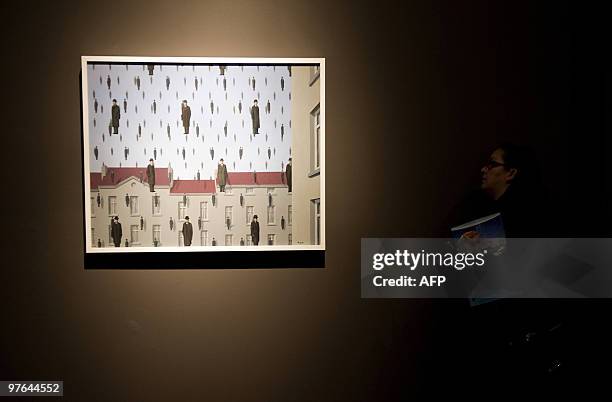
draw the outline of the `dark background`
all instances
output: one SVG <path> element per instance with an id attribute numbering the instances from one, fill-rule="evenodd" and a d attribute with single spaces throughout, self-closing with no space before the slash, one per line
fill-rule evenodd
<path id="1" fill-rule="evenodd" d="M 295 400 L 396 400 L 448 391 L 478 396 L 486 385 L 518 390 L 534 384 L 555 389 L 602 384 L 593 380 L 609 360 L 608 301 L 526 301 L 469 308 L 464 301 L 361 300 L 359 286 L 360 237 L 436 236 L 446 231 L 442 218 L 478 179 L 478 170 L 495 145 L 504 139 L 530 146 L 539 158 L 561 228 L 558 236 L 607 236 L 611 215 L 607 195 L 610 188 L 610 83 L 606 56 L 608 35 L 603 10 L 560 1 L 548 4 L 523 1 L 412 2 L 304 1 L 145 1 L 116 3 L 98 1 L 14 2 L 2 4 L 3 184 L 3 203 L 0 352 L 0 380 L 65 380 L 65 399 L 78 401 Z M 326 57 L 326 199 L 327 249 L 325 269 L 243 270 L 84 271 L 83 256 L 79 72 L 81 55 L 172 56 Z M 549 331 L 536 346 L 523 345 L 524 334 L 539 326 L 548 327 L 560 324 L 563 331 Z M 576 373 L 589 373 L 591 382 L 580 382 Z M 559 369 L 548 370 L 553 360 L 561 362 Z"/>

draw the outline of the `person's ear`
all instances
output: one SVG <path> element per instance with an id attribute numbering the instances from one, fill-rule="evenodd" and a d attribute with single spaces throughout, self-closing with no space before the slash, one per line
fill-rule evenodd
<path id="1" fill-rule="evenodd" d="M 508 180 L 506 181 L 511 181 L 515 178 L 518 173 L 518 171 L 516 168 L 512 168 L 508 170 L 506 179 Z"/>

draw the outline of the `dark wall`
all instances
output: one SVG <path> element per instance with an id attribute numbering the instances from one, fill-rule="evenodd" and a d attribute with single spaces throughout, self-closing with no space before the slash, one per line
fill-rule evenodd
<path id="1" fill-rule="evenodd" d="M 83 401 L 138 400 L 392 400 L 427 391 L 428 378 L 452 382 L 465 377 L 465 365 L 485 352 L 474 344 L 466 350 L 466 323 L 471 313 L 462 301 L 360 301 L 359 284 L 359 249 L 362 236 L 432 236 L 444 231 L 442 219 L 478 177 L 478 169 L 496 143 L 507 139 L 530 146 L 539 157 L 547 184 L 567 224 L 578 236 L 599 233 L 606 210 L 606 122 L 600 109 L 605 104 L 605 82 L 596 9 L 586 13 L 560 1 L 549 7 L 525 2 L 406 2 L 402 8 L 386 2 L 280 1 L 147 1 L 112 3 L 98 1 L 20 2 L 2 6 L 5 59 L 2 66 L 4 117 L 2 174 L 6 201 L 3 238 L 1 358 L 0 379 L 64 379 L 66 399 Z M 321 270 L 84 271 L 83 256 L 79 71 L 80 55 L 326 57 L 327 267 Z"/>

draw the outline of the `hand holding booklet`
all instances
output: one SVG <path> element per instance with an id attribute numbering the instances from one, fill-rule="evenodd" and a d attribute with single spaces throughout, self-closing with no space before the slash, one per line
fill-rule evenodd
<path id="1" fill-rule="evenodd" d="M 500 213 L 497 213 L 482 217 L 452 228 L 451 229 L 454 238 L 459 238 L 464 237 L 471 238 L 477 234 L 482 238 L 505 238 L 505 233 L 502 219 Z"/>
<path id="2" fill-rule="evenodd" d="M 455 227 L 451 228 L 453 238 L 457 239 L 457 249 L 460 251 L 468 251 L 470 252 L 487 250 L 497 256 L 502 254 L 505 248 L 505 234 L 502 217 L 499 212 L 494 214 L 479 218 Z"/>
<path id="3" fill-rule="evenodd" d="M 456 247 L 459 252 L 486 252 L 491 255 L 499 256 L 504 253 L 506 245 L 505 232 L 502 218 L 499 212 L 494 214 L 482 217 L 452 228 L 451 231 L 456 242 Z M 474 306 L 494 301 L 497 298 L 470 298 L 470 304 Z"/>

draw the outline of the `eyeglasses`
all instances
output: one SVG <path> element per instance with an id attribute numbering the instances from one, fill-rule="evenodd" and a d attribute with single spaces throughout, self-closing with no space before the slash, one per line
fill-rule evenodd
<path id="1" fill-rule="evenodd" d="M 490 170 L 496 167 L 503 166 L 507 165 L 504 163 L 499 162 L 492 160 L 490 160 L 482 166 L 488 170 Z"/>

